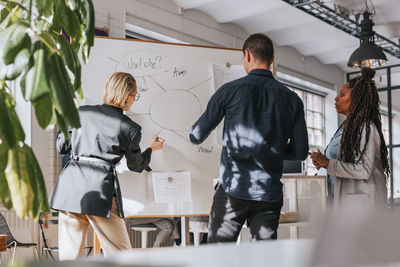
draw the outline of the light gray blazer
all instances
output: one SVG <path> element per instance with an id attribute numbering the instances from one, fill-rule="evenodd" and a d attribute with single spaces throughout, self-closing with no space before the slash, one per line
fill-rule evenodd
<path id="1" fill-rule="evenodd" d="M 343 162 L 340 158 L 340 152 L 341 148 L 339 143 L 337 154 L 337 159 L 331 159 L 327 169 L 327 173 L 335 176 L 334 201 L 334 208 L 384 208 L 387 204 L 387 196 L 386 177 L 381 163 L 380 148 L 381 143 L 379 133 L 374 123 L 371 121 L 370 126 L 369 140 L 362 160 L 355 164 Z M 365 145 L 366 133 L 366 127 L 363 128 L 360 146 L 362 149 Z"/>

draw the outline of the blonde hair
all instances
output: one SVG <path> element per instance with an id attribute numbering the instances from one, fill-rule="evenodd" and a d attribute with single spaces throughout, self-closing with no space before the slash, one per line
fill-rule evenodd
<path id="1" fill-rule="evenodd" d="M 128 73 L 122 72 L 116 72 L 110 75 L 105 84 L 105 87 L 102 94 L 103 100 L 105 104 L 114 106 L 122 108 L 126 105 L 126 101 L 129 94 L 134 93 L 137 89 L 136 81 L 132 75 Z"/>

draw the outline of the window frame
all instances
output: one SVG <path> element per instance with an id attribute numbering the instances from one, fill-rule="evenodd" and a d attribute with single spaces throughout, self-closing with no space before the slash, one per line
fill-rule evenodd
<path id="1" fill-rule="evenodd" d="M 315 144 L 314 141 L 311 145 L 309 139 L 309 151 L 315 151 L 319 148 L 322 153 L 326 145 L 326 129 L 325 124 L 326 126 L 325 103 L 326 93 L 321 92 L 314 90 L 309 89 L 302 86 L 295 85 L 291 83 L 287 83 L 286 81 L 281 81 L 284 85 L 297 94 L 299 94 L 295 91 L 300 91 L 302 94 L 302 96 L 299 96 L 303 102 L 304 108 L 304 112 L 306 123 L 307 128 L 308 136 L 310 136 L 310 129 L 313 135 L 313 141 L 315 138 L 314 131 L 322 131 L 321 140 L 321 146 Z M 318 171 L 313 165 L 310 158 L 308 156 L 304 163 L 304 170 L 306 175 L 313 175 Z M 314 108 L 314 96 L 321 97 L 321 104 L 320 111 Z M 314 114 L 319 114 L 322 118 L 321 123 L 321 127 L 319 128 L 314 127 L 315 123 L 314 122 L 315 117 Z M 311 112 L 313 120 L 313 125 L 309 126 L 307 118 L 307 112 Z M 308 109 L 308 99 L 307 94 L 312 95 L 313 101 L 312 105 L 312 109 Z"/>

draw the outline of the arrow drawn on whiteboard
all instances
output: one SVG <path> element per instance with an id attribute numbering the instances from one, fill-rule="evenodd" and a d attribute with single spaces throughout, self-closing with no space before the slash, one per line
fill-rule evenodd
<path id="1" fill-rule="evenodd" d="M 142 78 L 145 86 L 147 89 L 147 84 L 145 79 L 144 78 L 143 76 Z"/>
<path id="2" fill-rule="evenodd" d="M 198 87 L 212 79 L 211 77 L 207 79 L 208 80 L 203 81 L 200 83 L 194 86 L 187 90 L 188 91 L 190 91 L 196 88 L 197 87 Z"/>
<path id="3" fill-rule="evenodd" d="M 157 136 L 165 129 L 162 129 L 156 133 L 155 136 Z"/>
<path id="4" fill-rule="evenodd" d="M 119 63 L 121 62 L 110 57 L 107 58 L 117 63 Z"/>
<path id="5" fill-rule="evenodd" d="M 152 80 L 165 92 L 166 92 L 166 89 L 161 85 L 152 77 L 149 75 L 148 77 Z"/>
<path id="6" fill-rule="evenodd" d="M 175 131 L 170 129 L 166 129 L 169 130 L 178 136 L 182 138 L 188 142 L 192 145 L 193 145 L 188 139 L 180 134 L 179 134 Z"/>

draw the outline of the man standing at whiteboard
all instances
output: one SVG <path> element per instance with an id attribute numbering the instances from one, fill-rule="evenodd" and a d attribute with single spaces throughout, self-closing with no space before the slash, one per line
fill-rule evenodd
<path id="1" fill-rule="evenodd" d="M 282 175 L 283 159 L 296 160 L 306 160 L 308 149 L 308 138 L 305 120 L 303 103 L 297 95 L 275 79 L 269 68 L 274 59 L 274 50 L 272 41 L 265 34 L 252 34 L 245 42 L 243 46 L 243 63 L 247 76 L 225 84 L 219 88 L 209 101 L 206 110 L 192 127 L 188 136 L 193 144 L 201 144 L 221 121 L 225 116 L 220 169 L 220 174 L 216 188 L 210 214 L 208 237 L 208 243 L 229 242 L 235 242 L 246 219 L 253 239 L 260 240 L 277 239 L 277 232 L 283 199 L 282 184 L 280 180 Z"/>

